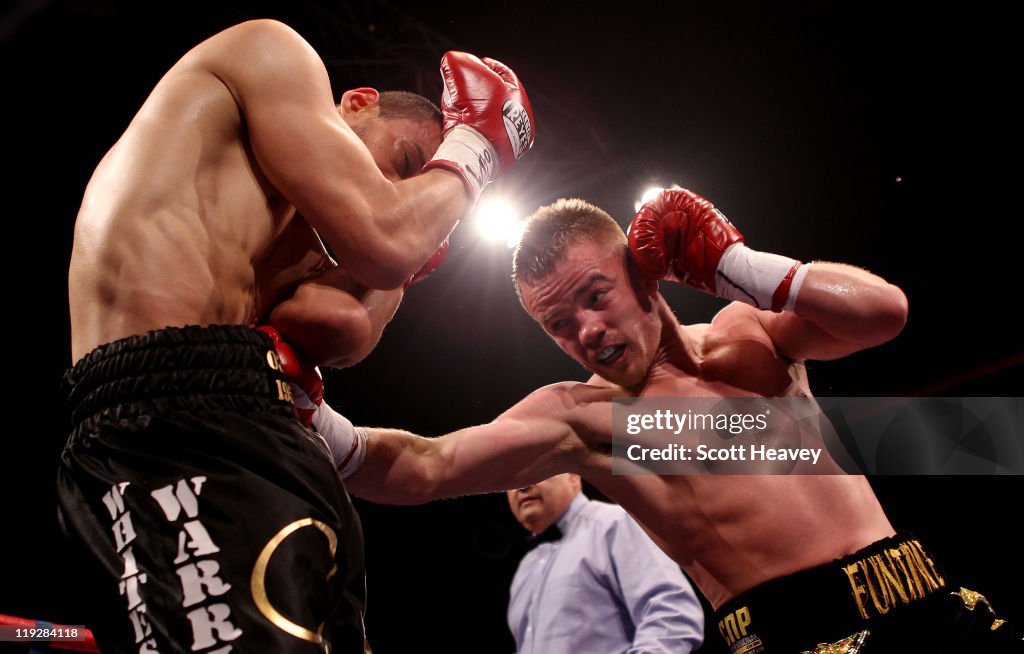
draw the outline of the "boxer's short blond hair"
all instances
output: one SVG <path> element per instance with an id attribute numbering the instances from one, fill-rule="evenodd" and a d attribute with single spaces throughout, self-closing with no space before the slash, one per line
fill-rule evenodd
<path id="1" fill-rule="evenodd" d="M 522 304 L 521 284 L 535 284 L 552 273 L 559 263 L 565 260 L 568 247 L 573 244 L 587 241 L 605 244 L 611 247 L 627 248 L 627 238 L 621 227 L 607 212 L 592 204 L 580 199 L 560 199 L 553 203 L 540 207 L 527 219 L 522 236 L 514 252 L 512 276 L 517 294 Z"/>

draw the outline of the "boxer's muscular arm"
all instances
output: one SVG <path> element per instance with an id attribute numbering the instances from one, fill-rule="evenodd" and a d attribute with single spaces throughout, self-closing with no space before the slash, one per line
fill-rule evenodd
<path id="1" fill-rule="evenodd" d="M 346 481 L 347 488 L 358 497 L 385 504 L 419 504 L 439 499 L 510 489 L 534 483 L 558 473 L 577 469 L 568 444 L 569 431 L 564 424 L 543 424 L 529 420 L 499 419 L 491 423 L 465 429 L 437 438 L 425 438 L 398 430 L 370 429 L 366 457 L 360 469 Z"/>
<path id="2" fill-rule="evenodd" d="M 323 261 L 329 262 L 326 269 L 309 276 L 286 299 L 275 306 L 269 314 L 269 323 L 275 326 L 290 344 L 302 352 L 305 360 L 315 365 L 342 368 L 354 365 L 364 359 L 377 346 L 384 328 L 394 316 L 407 288 L 425 278 L 443 262 L 448 250 L 447 239 L 418 273 L 410 279 L 402 289 L 388 290 L 371 289 L 359 283 L 343 268 L 334 264 L 325 251 Z"/>
<path id="3" fill-rule="evenodd" d="M 581 470 L 590 452 L 580 432 L 592 433 L 587 424 L 606 422 L 609 432 L 611 424 L 610 403 L 582 400 L 571 391 L 580 384 L 560 384 L 538 390 L 490 423 L 457 431 L 437 438 L 425 438 L 398 430 L 370 429 L 366 458 L 361 468 L 346 481 L 347 487 L 356 495 L 372 501 L 390 504 L 417 504 L 437 499 L 516 488 L 545 479 L 557 473 Z"/>
<path id="4" fill-rule="evenodd" d="M 401 289 L 386 291 L 370 289 L 356 281 L 344 268 L 334 267 L 321 275 L 301 283 L 289 297 L 275 306 L 269 314 L 269 322 L 275 326 L 292 346 L 300 350 L 306 359 L 315 365 L 341 368 L 354 365 L 366 357 L 377 344 L 384 328 L 394 315 L 404 294 Z"/>
<path id="5" fill-rule="evenodd" d="M 781 353 L 793 359 L 813 359 L 822 360 L 838 358 L 863 349 L 879 345 L 896 337 L 903 329 L 907 316 L 907 300 L 900 288 L 867 271 L 844 264 L 815 262 L 810 264 L 793 311 L 775 313 L 747 308 L 753 312 Z"/>
<path id="6" fill-rule="evenodd" d="M 738 301 L 728 307 L 714 321 L 719 328 L 729 320 L 758 320 L 781 353 L 792 359 L 832 359 L 891 340 L 901 331 L 906 321 L 907 303 L 901 290 L 867 271 L 843 264 L 819 263 L 804 265 L 793 259 L 747 248 L 738 229 L 706 199 L 686 189 L 666 190 L 644 205 L 630 224 L 629 249 L 640 273 L 648 280 L 675 279 L 699 290 Z"/>
<path id="7" fill-rule="evenodd" d="M 189 53 L 227 84 L 241 108 L 253 151 L 263 173 L 325 239 L 355 279 L 372 288 L 395 289 L 407 281 L 428 258 L 470 206 L 460 177 L 442 170 L 433 170 L 393 184 L 381 173 L 364 145 L 337 112 L 326 70 L 320 58 L 298 34 L 279 22 L 261 20 L 247 22 L 229 29 Z"/>

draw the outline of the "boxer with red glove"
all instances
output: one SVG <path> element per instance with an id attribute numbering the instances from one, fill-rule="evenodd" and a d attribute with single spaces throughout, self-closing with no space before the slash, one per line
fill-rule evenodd
<path id="1" fill-rule="evenodd" d="M 319 370 L 316 366 L 304 366 L 299 357 L 290 344 L 284 341 L 279 331 L 271 325 L 260 325 L 256 329 L 270 336 L 282 366 L 281 371 L 288 377 L 292 392 L 292 400 L 300 420 L 304 426 L 308 427 L 312 426 L 313 416 L 318 406 L 322 403 L 324 391 L 322 377 Z"/>
<path id="2" fill-rule="evenodd" d="M 486 57 L 482 59 L 465 52 L 449 51 L 441 59 L 441 70 L 444 86 L 442 105 L 444 140 L 432 159 L 426 163 L 425 169 L 439 167 L 459 174 L 470 197 L 474 202 L 486 185 L 505 172 L 532 147 L 535 137 L 535 123 L 530 103 L 521 82 L 513 71 L 500 62 Z"/>
<path id="3" fill-rule="evenodd" d="M 799 261 L 778 255 L 753 250 L 743 243 L 743 237 L 730 221 L 707 200 L 690 190 L 663 190 L 658 196 L 645 204 L 633 219 L 628 232 L 629 248 L 635 262 L 645 277 L 651 280 L 672 279 L 713 295 L 743 302 L 761 309 L 777 312 L 792 310 L 808 269 Z"/>
<path id="4" fill-rule="evenodd" d="M 366 431 L 355 428 L 353 424 L 323 401 L 324 386 L 318 367 L 304 365 L 300 358 L 276 328 L 270 325 L 262 325 L 256 328 L 270 337 L 281 362 L 282 370 L 289 380 L 292 393 L 292 400 L 300 419 L 305 426 L 314 430 L 322 437 L 330 453 L 335 467 L 343 480 L 356 471 L 366 455 Z"/>

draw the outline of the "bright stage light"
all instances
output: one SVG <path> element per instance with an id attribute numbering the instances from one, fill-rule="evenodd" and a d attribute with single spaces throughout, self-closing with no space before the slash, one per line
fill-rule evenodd
<path id="1" fill-rule="evenodd" d="M 638 200 L 634 204 L 634 210 L 639 211 L 642 206 L 647 202 L 655 198 L 661 191 L 665 190 L 666 187 L 648 187 L 643 192 Z M 670 189 L 681 190 L 681 187 L 677 184 L 673 184 L 666 188 Z"/>
<path id="2" fill-rule="evenodd" d="M 523 221 L 518 218 L 519 212 L 510 204 L 501 200 L 491 199 L 480 203 L 474 211 L 474 221 L 479 234 L 486 240 L 495 242 L 504 241 L 508 247 L 514 247 L 518 242 L 523 230 Z"/>

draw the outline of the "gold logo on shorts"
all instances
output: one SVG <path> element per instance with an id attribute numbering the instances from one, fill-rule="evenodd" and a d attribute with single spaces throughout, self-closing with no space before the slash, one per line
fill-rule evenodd
<path id="1" fill-rule="evenodd" d="M 820 643 L 815 649 L 802 652 L 800 654 L 857 654 L 861 651 L 866 640 L 870 634 L 870 630 L 865 630 L 832 644 Z"/>
<path id="2" fill-rule="evenodd" d="M 278 396 L 278 400 L 292 402 L 294 398 L 289 383 L 280 379 L 274 379 Z M 279 354 L 274 350 L 267 350 L 266 355 L 266 362 L 270 368 L 278 372 L 283 372 L 283 366 Z"/>
<path id="3" fill-rule="evenodd" d="M 274 379 L 275 382 L 279 400 L 291 402 L 293 401 L 293 394 L 290 385 L 282 380 L 278 379 Z"/>
<path id="4" fill-rule="evenodd" d="M 279 356 L 276 351 L 272 350 L 268 350 L 266 353 L 266 359 L 269 367 L 279 372 L 283 372 L 283 365 Z"/>
<path id="5" fill-rule="evenodd" d="M 332 563 L 337 547 L 337 536 L 334 530 L 322 522 L 311 518 L 305 518 L 293 522 L 283 528 L 265 545 L 254 566 L 251 578 L 251 590 L 255 603 L 262 614 L 278 628 L 295 637 L 320 645 L 329 646 L 324 641 L 322 635 L 323 625 L 319 625 L 316 632 L 291 622 L 272 606 L 267 593 L 265 582 L 267 568 L 274 553 L 284 540 L 297 530 L 307 527 L 315 527 L 326 536 Z M 330 579 L 337 571 L 337 566 L 333 564 L 325 579 Z"/>
<path id="6" fill-rule="evenodd" d="M 870 620 L 869 609 L 877 615 L 884 615 L 897 606 L 909 604 L 929 595 L 946 584 L 932 559 L 915 538 L 885 549 L 881 553 L 870 555 L 842 568 L 850 583 L 852 594 L 862 618 Z"/>
<path id="7" fill-rule="evenodd" d="M 743 607 L 729 614 L 718 623 L 719 630 L 728 645 L 730 645 L 741 637 L 747 635 L 746 628 L 750 623 L 749 607 Z"/>

